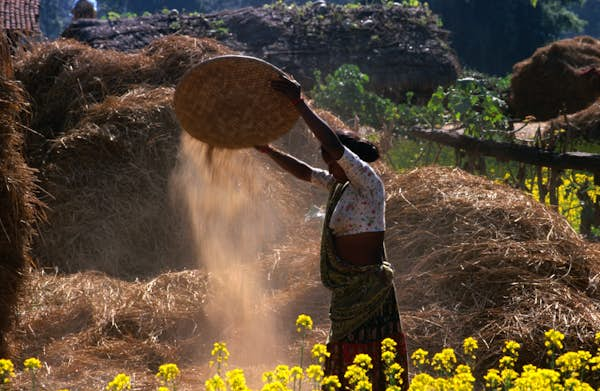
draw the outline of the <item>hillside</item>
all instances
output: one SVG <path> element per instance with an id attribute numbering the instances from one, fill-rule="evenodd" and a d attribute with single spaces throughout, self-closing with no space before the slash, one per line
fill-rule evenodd
<path id="1" fill-rule="evenodd" d="M 314 72 L 318 69 L 324 76 L 346 63 L 360 63 L 361 70 L 371 77 L 370 87 L 381 94 L 402 99 L 407 91 L 414 91 L 418 97 L 428 97 L 437 86 L 451 84 L 461 70 L 457 58 L 450 45 L 448 32 L 439 27 L 436 16 L 426 8 L 418 7 L 372 5 L 356 7 L 316 2 L 302 6 L 275 5 L 221 12 L 207 15 L 193 15 L 177 12 L 111 20 L 78 19 L 65 30 L 63 37 L 76 39 L 98 48 L 128 51 L 142 48 L 158 37 L 174 34 L 216 38 L 234 50 L 266 60 L 292 74 L 309 89 L 314 83 Z"/>

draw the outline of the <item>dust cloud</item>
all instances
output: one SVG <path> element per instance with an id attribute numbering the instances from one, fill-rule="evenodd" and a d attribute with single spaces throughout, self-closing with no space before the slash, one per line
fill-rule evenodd
<path id="1" fill-rule="evenodd" d="M 210 273 L 209 301 L 206 308 L 210 323 L 218 338 L 227 343 L 232 359 L 243 364 L 272 362 L 276 348 L 283 345 L 283 337 L 277 334 L 278 326 L 276 316 L 268 304 L 267 276 L 261 269 L 259 260 L 261 251 L 267 251 L 272 246 L 277 233 L 277 224 L 265 193 L 264 180 L 259 165 L 251 150 L 225 150 L 213 149 L 183 133 L 177 167 L 171 177 L 172 189 L 186 211 L 199 267 L 204 268 Z"/>

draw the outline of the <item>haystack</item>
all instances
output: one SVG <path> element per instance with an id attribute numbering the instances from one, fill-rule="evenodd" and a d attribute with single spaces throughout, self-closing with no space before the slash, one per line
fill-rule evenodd
<path id="1" fill-rule="evenodd" d="M 35 257 L 44 265 L 55 266 L 64 271 L 98 270 L 127 277 L 148 275 L 168 267 L 182 267 L 192 262 L 183 225 L 179 223 L 180 212 L 170 205 L 168 177 L 176 162 L 180 130 L 172 114 L 172 98 L 175 84 L 184 72 L 193 64 L 216 55 L 231 53 L 215 41 L 173 36 L 157 40 L 144 50 L 131 54 L 93 49 L 73 41 L 64 40 L 40 44 L 18 61 L 16 75 L 21 79 L 33 102 L 32 132 L 28 133 L 28 159 L 40 169 L 42 197 L 50 207 L 48 222 L 40 227 L 41 234 L 34 244 Z"/>
<path id="2" fill-rule="evenodd" d="M 170 36 L 155 40 L 151 45 L 135 53 L 129 54 L 107 50 L 98 50 L 72 40 L 63 40 L 35 45 L 31 51 L 23 54 L 16 64 L 16 78 L 22 82 L 32 101 L 32 127 L 36 132 L 29 135 L 27 141 L 30 157 L 35 165 L 40 164 L 47 141 L 61 136 L 65 131 L 79 122 L 89 106 L 102 102 L 109 96 L 119 96 L 140 85 L 159 86 L 173 86 L 191 65 L 217 55 L 230 54 L 230 50 L 213 40 L 193 38 L 184 36 Z"/>
<path id="3" fill-rule="evenodd" d="M 23 92 L 19 85 L 11 79 L 10 59 L 6 38 L 2 32 L 0 38 L 0 47 L 2 70 L 0 77 L 0 122 L 2 129 L 0 133 L 0 320 L 0 357 L 8 357 L 5 335 L 14 320 L 15 311 L 14 307 L 23 281 L 23 274 L 30 261 L 29 248 L 36 216 L 36 200 L 33 193 L 34 183 L 34 172 L 26 165 L 23 154 L 22 120 L 26 118 L 25 114 L 27 107 Z"/>
<path id="4" fill-rule="evenodd" d="M 566 349 L 595 349 L 593 342 L 600 320 L 600 292 L 597 288 L 600 265 L 600 247 L 587 243 L 573 230 L 562 216 L 535 201 L 530 195 L 456 169 L 427 167 L 388 180 L 387 236 L 388 252 L 396 266 L 399 303 L 412 348 L 418 347 L 437 352 L 443 345 L 458 347 L 466 336 L 478 338 L 483 348 L 479 355 L 478 371 L 497 365 L 504 339 L 514 339 L 522 344 L 521 363 L 545 364 L 544 332 L 552 327 L 567 334 Z"/>
<path id="5" fill-rule="evenodd" d="M 510 106 L 515 115 L 522 118 L 528 115 L 533 115 L 539 120 L 545 120 L 553 118 L 561 114 L 570 114 L 586 108 L 600 96 L 600 41 L 589 36 L 581 36 L 557 41 L 539 49 L 529 58 L 514 65 L 511 86 Z"/>

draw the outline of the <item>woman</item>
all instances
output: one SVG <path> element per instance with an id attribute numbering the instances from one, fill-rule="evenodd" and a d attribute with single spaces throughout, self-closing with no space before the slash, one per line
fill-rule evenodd
<path id="1" fill-rule="evenodd" d="M 322 236 L 320 265 L 322 282 L 332 293 L 330 312 L 331 326 L 327 347 L 331 355 L 325 365 L 325 375 L 337 375 L 343 384 L 346 367 L 351 364 L 356 354 L 365 353 L 371 356 L 374 367 L 370 374 L 374 390 L 385 390 L 385 379 L 381 362 L 381 341 L 385 338 L 392 338 L 397 342 L 397 362 L 404 368 L 402 389 L 408 389 L 408 377 L 406 347 L 396 303 L 392 269 L 386 259 L 384 244 L 385 222 L 385 192 L 383 183 L 368 162 L 375 162 L 380 156 L 374 145 L 348 131 L 334 131 L 301 99 L 301 86 L 296 82 L 283 76 L 280 80 L 272 81 L 272 87 L 290 100 L 321 144 L 321 155 L 328 167 L 328 171 L 315 168 L 287 154 L 268 146 L 256 146 L 258 150 L 270 156 L 278 165 L 298 178 L 326 188 L 330 190 Z"/>

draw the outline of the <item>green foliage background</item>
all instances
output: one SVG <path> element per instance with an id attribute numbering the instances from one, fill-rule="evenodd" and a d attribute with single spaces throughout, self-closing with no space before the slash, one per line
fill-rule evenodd
<path id="1" fill-rule="evenodd" d="M 555 195 L 546 189 L 552 174 L 548 169 L 512 162 L 501 162 L 492 158 L 465 156 L 464 152 L 411 137 L 407 131 L 413 127 L 435 129 L 450 126 L 464 129 L 464 134 L 475 138 L 506 142 L 517 142 L 509 120 L 505 101 L 509 91 L 510 79 L 487 76 L 476 72 L 468 72 L 452 86 L 437 89 L 425 105 L 419 106 L 411 104 L 411 93 L 403 103 L 396 103 L 370 92 L 368 88 L 369 77 L 361 72 L 358 66 L 347 64 L 323 78 L 318 72 L 316 76 L 318 83 L 310 93 L 316 105 L 333 111 L 348 123 L 358 117 L 361 124 L 371 126 L 377 131 L 369 136 L 377 139 L 389 135 L 393 141 L 390 148 L 383 152 L 389 164 L 400 171 L 420 166 L 434 164 L 449 166 L 457 166 L 528 192 L 536 199 L 554 207 L 568 219 L 575 229 L 582 229 L 582 233 L 598 236 L 600 232 L 600 222 L 594 217 L 593 204 L 600 199 L 600 186 L 594 184 L 592 173 L 565 170 L 561 173 Z M 600 148 L 595 144 L 563 140 L 564 132 L 557 132 L 551 143 L 556 152 L 572 151 L 597 152 Z M 538 145 L 543 146 L 543 140 L 535 140 Z"/>

